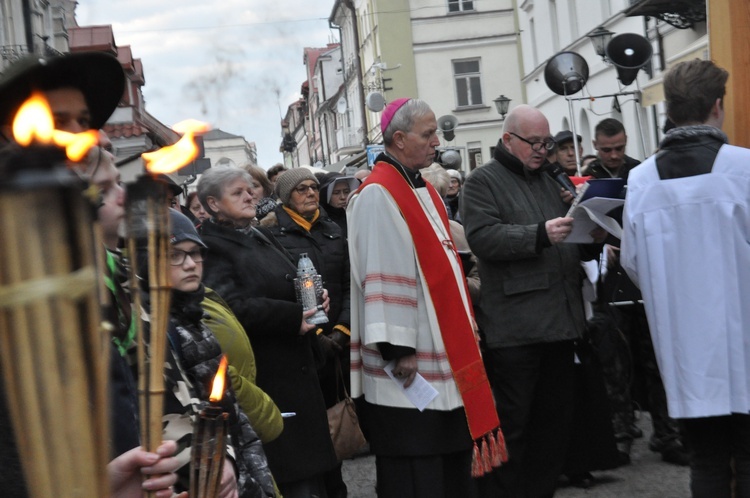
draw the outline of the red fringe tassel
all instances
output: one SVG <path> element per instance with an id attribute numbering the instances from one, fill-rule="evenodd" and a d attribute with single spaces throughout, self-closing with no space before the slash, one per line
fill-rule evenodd
<path id="1" fill-rule="evenodd" d="M 491 472 L 493 468 L 499 467 L 508 460 L 508 455 L 502 430 L 498 429 L 496 434 L 490 433 L 486 434 L 485 436 L 474 442 L 472 462 L 472 477 L 475 478 L 481 477 Z"/>
<path id="2" fill-rule="evenodd" d="M 480 450 L 476 441 L 475 440 L 473 448 L 473 453 L 471 471 L 472 477 L 475 478 L 481 477 L 484 474 L 480 466 L 481 458 L 480 454 Z"/>

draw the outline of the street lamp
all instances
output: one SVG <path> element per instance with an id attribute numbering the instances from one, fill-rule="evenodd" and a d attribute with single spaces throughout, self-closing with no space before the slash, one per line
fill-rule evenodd
<path id="1" fill-rule="evenodd" d="M 605 61 L 607 61 L 606 48 L 614 33 L 600 26 L 586 36 L 591 40 L 597 54 Z"/>
<path id="2" fill-rule="evenodd" d="M 511 99 L 501 94 L 499 97 L 492 101 L 496 104 L 497 112 L 502 115 L 503 120 L 508 112 L 508 110 Z"/>

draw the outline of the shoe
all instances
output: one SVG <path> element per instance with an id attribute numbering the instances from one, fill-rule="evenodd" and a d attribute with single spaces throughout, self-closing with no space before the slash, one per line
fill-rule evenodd
<path id="1" fill-rule="evenodd" d="M 637 439 L 642 438 L 644 434 L 642 430 L 634 424 L 632 424 L 628 427 L 627 432 L 633 439 Z"/>
<path id="2" fill-rule="evenodd" d="M 581 472 L 583 473 L 572 474 L 568 474 L 567 476 L 569 483 L 569 485 L 575 487 L 583 489 L 587 489 L 591 487 L 594 483 L 594 476 L 589 472 Z"/>
<path id="3" fill-rule="evenodd" d="M 616 441 L 616 446 L 618 454 L 618 466 L 622 466 L 627 465 L 631 463 L 630 455 L 630 451 L 632 444 L 632 440 L 628 439 Z"/>
<path id="4" fill-rule="evenodd" d="M 688 451 L 680 444 L 676 444 L 661 451 L 662 459 L 665 462 L 681 466 L 688 466 L 690 462 L 690 456 Z"/>

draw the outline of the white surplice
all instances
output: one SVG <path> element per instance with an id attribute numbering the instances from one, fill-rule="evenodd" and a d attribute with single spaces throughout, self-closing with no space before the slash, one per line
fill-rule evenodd
<path id="1" fill-rule="evenodd" d="M 630 172 L 623 220 L 621 264 L 642 292 L 659 367 L 667 394 L 669 413 L 674 418 L 706 417 L 750 412 L 750 150 L 724 145 L 718 153 L 711 173 L 683 178 L 660 180 L 654 156 Z"/>

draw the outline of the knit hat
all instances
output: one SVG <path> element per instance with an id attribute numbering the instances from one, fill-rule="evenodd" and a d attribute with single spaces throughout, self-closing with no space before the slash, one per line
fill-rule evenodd
<path id="1" fill-rule="evenodd" d="M 303 181 L 308 180 L 312 180 L 319 186 L 319 182 L 312 172 L 308 169 L 304 167 L 298 167 L 286 171 L 279 175 L 276 180 L 275 193 L 282 202 L 283 204 L 288 205 L 291 197 L 291 191 Z"/>
<path id="2" fill-rule="evenodd" d="M 392 120 L 397 111 L 411 99 L 409 98 L 399 98 L 388 104 L 385 108 L 382 114 L 381 119 L 381 131 L 384 135 L 385 132 Z"/>
<path id="3" fill-rule="evenodd" d="M 207 247 L 201 239 L 194 225 L 188 217 L 175 209 L 169 208 L 170 224 L 170 244 L 174 245 L 187 240 L 194 242 L 203 248 Z"/>

